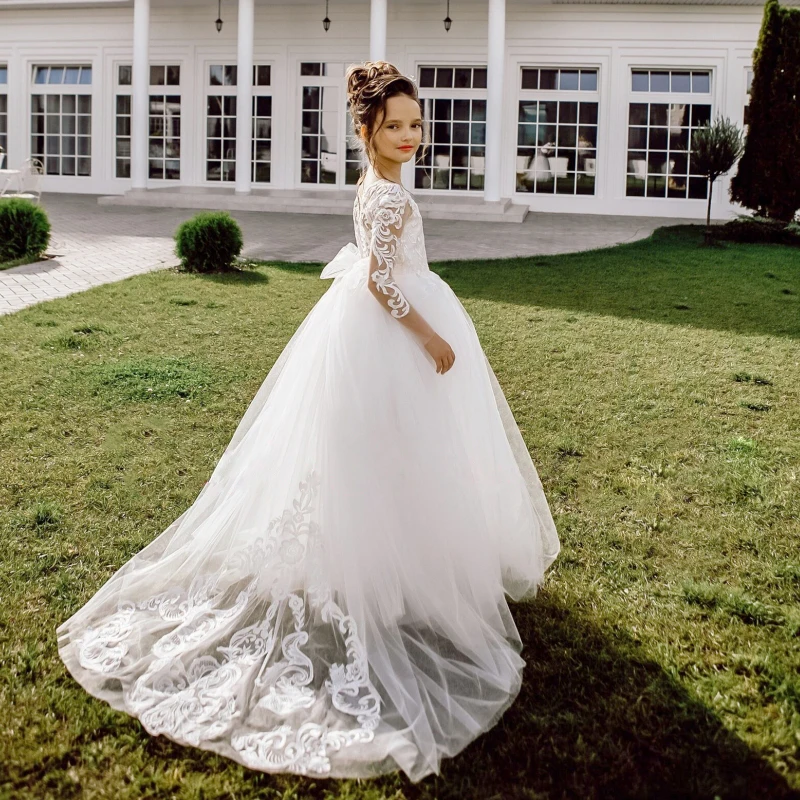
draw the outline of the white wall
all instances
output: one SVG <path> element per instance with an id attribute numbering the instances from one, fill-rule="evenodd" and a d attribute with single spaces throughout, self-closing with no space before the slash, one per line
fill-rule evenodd
<path id="1" fill-rule="evenodd" d="M 760 7 L 541 5 L 508 1 L 502 193 L 541 211 L 704 217 L 706 200 L 625 198 L 628 87 L 630 67 L 687 67 L 712 69 L 712 113 L 719 111 L 741 125 L 745 99 L 745 79 L 761 21 Z M 85 62 L 93 66 L 92 178 L 47 176 L 44 191 L 122 193 L 130 182 L 114 178 L 114 65 L 132 59 L 132 7 L 90 8 L 0 10 L 0 61 L 9 64 L 9 166 L 17 166 L 28 156 L 30 75 L 34 63 Z M 595 196 L 541 196 L 515 193 L 516 120 L 519 66 L 524 65 L 598 67 L 600 102 L 597 187 Z M 255 60 L 272 64 L 273 110 L 272 185 L 278 188 L 295 187 L 297 144 L 295 134 L 299 97 L 295 79 L 300 61 L 361 61 L 369 56 L 369 5 L 363 2 L 331 5 L 332 28 L 326 35 L 321 24 L 324 5 L 256 5 Z M 182 64 L 182 184 L 204 184 L 205 72 L 208 62 L 236 62 L 236 14 L 233 0 L 223 2 L 223 33 L 215 31 L 216 4 L 171 6 L 154 1 L 151 16 L 151 61 Z M 412 76 L 420 63 L 485 63 L 487 2 L 451 4 L 452 30 L 446 34 L 442 25 L 443 3 L 414 4 L 390 0 L 387 57 Z M 713 216 L 730 216 L 733 210 L 727 200 L 727 178 L 716 182 Z"/>

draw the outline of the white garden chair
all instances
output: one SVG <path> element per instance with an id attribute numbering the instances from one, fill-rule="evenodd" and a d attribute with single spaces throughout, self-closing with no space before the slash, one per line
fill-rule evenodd
<path id="1" fill-rule="evenodd" d="M 481 156 L 470 156 L 469 162 L 470 164 L 470 183 L 474 188 L 478 188 L 482 187 L 485 176 L 485 157 Z"/>
<path id="2" fill-rule="evenodd" d="M 38 204 L 41 198 L 41 182 L 44 171 L 43 165 L 41 161 L 35 158 L 27 159 L 17 179 L 19 190 L 11 196 L 30 200 Z"/>
<path id="3" fill-rule="evenodd" d="M 568 159 L 565 157 L 551 157 L 547 160 L 549 161 L 550 171 L 554 178 L 567 177 L 568 171 Z"/>

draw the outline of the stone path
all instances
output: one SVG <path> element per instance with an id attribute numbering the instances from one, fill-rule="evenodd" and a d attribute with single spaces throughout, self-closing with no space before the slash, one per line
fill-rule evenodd
<path id="1" fill-rule="evenodd" d="M 179 223 L 196 213 L 192 210 L 98 205 L 94 195 L 49 194 L 42 198 L 53 228 L 49 253 L 57 257 L 48 260 L 0 271 L 0 314 L 11 313 L 32 304 L 59 297 L 138 274 L 175 265 L 172 237 Z M 530 213 L 522 224 L 433 220 L 425 220 L 427 250 L 430 261 L 465 258 L 494 258 L 521 255 L 545 255 L 601 248 L 646 237 L 658 226 L 698 220 L 588 215 Z M 263 259 L 327 262 L 353 237 L 352 224 L 348 216 L 233 212 L 243 229 L 245 244 L 243 255 Z"/>

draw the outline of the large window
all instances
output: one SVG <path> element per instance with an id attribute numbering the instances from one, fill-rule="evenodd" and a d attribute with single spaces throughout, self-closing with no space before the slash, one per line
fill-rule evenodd
<path id="1" fill-rule="evenodd" d="M 230 182 L 235 180 L 236 154 L 236 118 L 237 106 L 236 89 L 238 78 L 236 65 L 217 64 L 209 66 L 207 91 L 206 160 L 206 179 L 210 181 Z M 255 65 L 253 71 L 253 97 L 252 106 L 251 181 L 258 183 L 269 183 L 271 175 L 271 136 L 272 122 L 271 69 L 269 65 Z"/>
<path id="2" fill-rule="evenodd" d="M 6 166 L 4 162 L 3 153 L 7 153 L 8 141 L 7 142 L 8 122 L 7 77 L 8 72 L 6 64 L 0 64 L 0 163 L 0 167 Z"/>
<path id="3" fill-rule="evenodd" d="M 462 190 L 483 190 L 485 167 L 486 93 L 487 69 L 481 66 L 421 66 L 419 72 L 419 86 L 424 118 L 430 133 L 430 147 L 420 149 L 415 168 L 415 187 L 425 189 Z"/>
<path id="4" fill-rule="evenodd" d="M 33 72 L 33 86 L 31 98 L 31 156 L 41 161 L 46 175 L 91 176 L 91 125 L 92 99 L 91 94 L 92 66 L 64 66 L 35 66 Z"/>
<path id="5" fill-rule="evenodd" d="M 301 168 L 300 177 L 302 183 L 335 184 L 339 182 L 339 156 L 344 138 L 340 131 L 340 107 L 344 98 L 342 87 L 345 64 L 322 62 L 302 62 L 300 68 L 302 98 L 301 103 L 302 112 Z"/>
<path id="6" fill-rule="evenodd" d="M 181 124 L 180 65 L 150 65 L 149 106 L 148 175 L 150 179 L 180 180 L 181 171 L 180 161 L 181 141 Z M 115 175 L 119 178 L 129 178 L 131 166 L 130 157 L 131 148 L 132 70 L 131 65 L 119 65 L 117 69 L 115 91 Z"/>
<path id="7" fill-rule="evenodd" d="M 710 125 L 711 109 L 711 71 L 633 69 L 631 73 L 631 91 L 629 109 L 626 194 L 630 196 L 703 199 L 707 198 L 707 180 L 695 167 L 692 159 L 691 138 L 695 130 Z"/>
<path id="8" fill-rule="evenodd" d="M 597 69 L 538 67 L 522 67 L 521 72 L 520 97 L 518 111 L 516 167 L 516 191 L 540 194 L 594 194 L 597 165 L 598 97 L 598 73 Z"/>

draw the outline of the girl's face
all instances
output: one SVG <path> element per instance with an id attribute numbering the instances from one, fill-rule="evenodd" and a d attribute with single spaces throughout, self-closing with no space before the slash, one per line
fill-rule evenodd
<path id="1" fill-rule="evenodd" d="M 384 117 L 374 135 L 372 141 L 373 147 L 379 161 L 402 164 L 412 159 L 420 145 L 422 137 L 422 121 L 418 102 L 407 95 L 397 95 L 387 99 Z M 361 126 L 362 137 L 366 135 L 366 125 Z"/>

